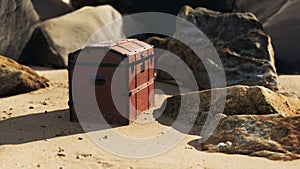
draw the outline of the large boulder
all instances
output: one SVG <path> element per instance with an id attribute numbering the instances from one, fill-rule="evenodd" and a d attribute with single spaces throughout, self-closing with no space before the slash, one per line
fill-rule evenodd
<path id="1" fill-rule="evenodd" d="M 73 11 L 71 6 L 65 3 L 61 0 L 48 0 L 44 1 L 38 0 L 32 0 L 32 2 L 36 11 L 40 17 L 40 20 L 44 21 L 45 20 L 56 17 L 60 16 Z"/>
<path id="2" fill-rule="evenodd" d="M 30 68 L 26 66 L 21 65 L 14 61 L 10 59 L 3 56 L 0 56 L 0 97 L 10 96 L 12 95 L 29 92 L 35 90 L 42 88 L 48 87 L 48 80 L 45 78 L 40 76 L 36 73 Z"/>
<path id="3" fill-rule="evenodd" d="M 300 122 L 299 124 L 300 117 L 299 115 L 294 117 L 284 117 L 268 115 L 269 116 L 247 115 L 240 115 L 236 116 L 229 116 L 221 120 L 216 130 L 212 133 L 209 139 L 202 144 L 197 141 L 189 142 L 198 149 L 213 152 L 220 152 L 232 154 L 243 154 L 252 156 L 263 157 L 273 160 L 289 160 L 300 159 Z"/>
<path id="4" fill-rule="evenodd" d="M 16 60 L 19 58 L 23 49 L 29 40 L 34 30 L 36 24 L 39 20 L 39 17 L 35 11 L 33 6 L 30 0 L 0 0 L 0 41 L 1 41 L 0 46 L 0 54 L 4 55 L 13 59 Z"/>
<path id="5" fill-rule="evenodd" d="M 261 24 L 253 14 L 249 13 L 222 13 L 213 11 L 203 8 L 199 8 L 193 9 L 187 6 L 182 9 L 178 15 L 198 27 L 205 35 L 200 35 L 193 31 L 192 26 L 183 22 L 177 22 L 175 37 L 183 37 L 189 41 L 191 45 L 199 49 L 199 50 L 203 48 L 202 54 L 204 58 L 201 61 L 198 56 L 186 45 L 176 39 L 170 39 L 167 46 L 167 50 L 179 56 L 190 68 L 194 74 L 200 89 L 207 89 L 212 87 L 209 81 L 206 68 L 209 67 L 216 67 L 215 69 L 221 70 L 222 66 L 211 60 L 206 60 L 209 59 L 204 57 L 210 53 L 205 53 L 204 43 L 205 36 L 207 36 L 215 48 L 218 53 L 223 65 L 224 71 L 226 76 L 227 86 L 238 85 L 247 85 L 251 86 L 258 85 L 274 90 L 278 89 L 277 75 L 274 63 L 274 54 L 270 38 L 264 31 Z M 158 80 L 168 82 L 170 78 L 164 72 L 158 72 Z M 168 62 L 171 59 L 167 56 L 159 57 L 158 64 Z M 170 65 L 175 67 L 178 65 Z"/>
<path id="6" fill-rule="evenodd" d="M 279 73 L 300 73 L 300 58 L 299 56 L 300 50 L 298 46 L 298 42 L 300 41 L 300 37 L 299 35 L 300 29 L 299 24 L 300 16 L 298 11 L 300 7 L 300 1 L 286 0 L 278 0 L 274 1 L 266 0 L 257 0 L 253 1 L 245 0 L 237 0 L 236 4 L 235 11 L 246 11 L 254 13 L 261 21 L 265 30 L 272 38 L 272 42 L 274 47 L 276 60 L 276 66 Z"/>
<path id="7" fill-rule="evenodd" d="M 113 22 L 113 21 L 121 18 L 121 16 L 115 9 L 108 5 L 95 7 L 85 7 L 73 12 L 60 17 L 47 20 L 40 24 L 35 31 L 30 41 L 24 50 L 21 59 L 20 57 L 20 62 L 26 64 L 34 64 L 44 66 L 49 66 L 57 68 L 65 68 L 67 65 L 68 57 L 68 53 L 75 51 L 84 46 L 94 33 L 98 33 L 92 38 L 93 42 L 98 42 L 123 38 L 122 31 L 122 21 L 120 20 L 115 24 L 111 25 L 104 30 L 100 30 L 105 25 Z"/>
<path id="8" fill-rule="evenodd" d="M 253 1 L 245 0 L 236 0 L 235 3 L 234 7 L 233 12 L 250 12 L 254 14 L 262 23 L 264 23 L 271 17 L 279 11 L 282 7 L 288 0 L 277 0 L 276 2 L 268 0 L 251 0 Z"/>
<path id="9" fill-rule="evenodd" d="M 169 117 L 176 119 L 177 118 L 186 121 L 190 117 L 196 117 L 196 124 L 202 125 L 205 121 L 207 116 L 210 115 L 220 114 L 221 113 L 227 115 L 260 115 L 275 114 L 283 116 L 293 116 L 299 113 L 300 107 L 300 101 L 297 96 L 292 97 L 292 96 L 289 97 L 260 86 L 255 86 L 251 87 L 247 86 L 231 86 L 231 87 L 206 90 L 195 92 L 187 93 L 176 95 L 166 99 L 163 105 L 159 112 L 163 112 L 163 114 Z M 226 97 L 222 100 L 222 97 L 216 97 L 212 98 L 212 94 L 221 96 L 224 92 Z M 195 105 L 200 105 L 196 107 Z"/>

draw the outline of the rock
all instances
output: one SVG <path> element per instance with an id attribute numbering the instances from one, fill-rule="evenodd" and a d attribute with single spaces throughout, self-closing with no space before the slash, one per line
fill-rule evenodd
<path id="1" fill-rule="evenodd" d="M 43 88 L 50 86 L 46 83 L 49 81 L 45 78 L 40 76 L 31 69 L 29 67 L 21 65 L 14 61 L 10 59 L 0 55 L 0 97 L 10 96 L 12 95 L 29 92 L 32 91 L 42 88 Z"/>
<path id="2" fill-rule="evenodd" d="M 262 26 L 254 15 L 249 13 L 221 13 L 208 10 L 204 8 L 199 8 L 193 9 L 187 6 L 182 9 L 178 15 L 197 26 L 205 35 L 195 36 L 191 31 L 191 26 L 182 22 L 177 22 L 175 36 L 189 39 L 190 43 L 195 46 L 200 50 L 201 49 L 204 60 L 200 60 L 190 48 L 182 43 L 175 39 L 170 40 L 168 44 L 167 50 L 179 56 L 191 69 L 198 83 L 199 89 L 206 89 L 211 88 L 208 75 L 207 76 L 206 65 L 216 70 L 222 70 L 222 66 L 206 57 L 209 55 L 203 43 L 203 39 L 207 36 L 217 51 L 222 62 L 226 77 L 227 86 L 238 85 L 247 85 L 251 86 L 258 85 L 266 87 L 273 90 L 278 90 L 278 86 L 277 75 L 274 63 L 274 54 L 270 38 L 264 31 Z M 158 71 L 158 80 L 163 81 L 168 81 L 169 77 L 162 75 Z M 169 61 L 170 58 L 166 57 L 158 59 L 158 64 L 161 62 Z M 177 65 L 171 65 L 175 67 Z M 215 77 L 218 77 L 217 73 Z"/>
<path id="3" fill-rule="evenodd" d="M 201 145 L 201 150 L 209 150 L 220 142 L 224 142 L 228 141 L 232 142 L 232 146 L 220 147 L 217 151 L 225 153 L 234 154 L 243 154 L 253 156 L 264 157 L 273 160 L 289 160 L 300 159 L 300 126 L 299 124 L 300 116 L 290 117 L 279 117 L 267 115 L 260 116 L 258 115 L 238 115 L 236 116 L 229 116 L 221 120 L 218 126 L 215 131 L 211 134 L 210 138 Z M 200 144 L 196 145 L 197 148 Z"/>
<path id="4" fill-rule="evenodd" d="M 67 4 L 63 2 L 60 0 L 49 0 L 45 1 L 37 0 L 32 0 L 32 2 L 36 11 L 40 17 L 40 20 L 44 21 L 45 20 L 63 15 L 73 11 L 71 7 Z"/>
<path id="5" fill-rule="evenodd" d="M 169 41 L 169 38 L 165 38 L 155 37 L 156 36 L 148 38 L 144 41 L 152 45 L 156 48 L 162 49 L 165 50 L 167 49 L 167 45 Z"/>
<path id="6" fill-rule="evenodd" d="M 234 7 L 233 12 L 250 12 L 254 14 L 261 22 L 261 23 L 265 23 L 268 19 L 278 12 L 282 7 L 288 0 L 277 0 L 276 2 L 268 0 L 252 0 L 251 2 L 247 0 L 236 0 Z"/>
<path id="7" fill-rule="evenodd" d="M 299 26 L 299 20 L 300 18 L 298 10 L 300 7 L 300 1 L 284 0 L 271 1 L 267 0 L 256 0 L 252 1 L 244 0 L 237 0 L 236 5 L 234 11 L 246 11 L 254 13 L 261 21 L 265 30 L 272 38 L 272 43 L 274 47 L 275 54 L 276 60 L 276 66 L 279 73 L 292 74 L 290 73 L 300 74 L 300 61 L 299 54 L 300 50 L 298 46 L 298 42 L 300 41 L 299 34 L 300 30 Z"/>
<path id="8" fill-rule="evenodd" d="M 39 21 L 39 17 L 35 11 L 33 6 L 30 0 L 0 0 L 0 19 L 1 17 L 0 24 L 0 54 L 4 55 L 15 60 L 19 58 L 23 49 L 29 40 L 34 30 L 35 25 Z"/>
<path id="9" fill-rule="evenodd" d="M 281 65 L 277 64 L 279 71 L 283 73 L 300 73 L 300 60 L 299 55 L 300 51 L 298 43 L 300 40 L 300 30 L 299 23 L 300 17 L 299 15 L 300 1 L 288 1 L 280 10 L 280 11 L 275 14 L 264 23 L 264 27 L 267 33 L 272 37 L 272 41 L 276 55 L 277 60 L 278 64 L 280 61 L 288 64 L 282 65 L 284 69 L 281 69 Z"/>
<path id="10" fill-rule="evenodd" d="M 26 64 L 34 64 L 44 66 L 49 66 L 57 68 L 65 68 L 67 65 L 68 57 L 68 53 L 73 52 L 85 45 L 92 35 L 97 32 L 97 36 L 93 36 L 93 42 L 99 42 L 108 40 L 121 39 L 122 37 L 122 25 L 121 21 L 116 24 L 112 25 L 107 29 L 103 31 L 99 31 L 103 26 L 112 22 L 117 19 L 121 18 L 121 15 L 114 9 L 110 6 L 106 5 L 105 6 L 93 7 L 85 7 L 63 16 L 47 20 L 40 24 L 35 31 L 30 41 L 24 50 L 19 62 Z"/>
<path id="11" fill-rule="evenodd" d="M 227 115 L 259 115 L 276 114 L 280 116 L 295 116 L 300 109 L 300 100 L 297 98 L 290 98 L 280 94 L 272 91 L 264 87 L 258 86 L 248 87 L 250 86 L 230 86 L 232 87 L 213 89 L 176 95 L 166 99 L 162 108 L 163 114 L 168 116 L 174 119 L 178 118 L 184 120 L 188 118 L 192 114 L 197 115 L 196 124 L 203 125 L 207 119 L 208 115 L 220 114 L 221 113 Z M 219 95 L 221 91 L 226 92 L 226 99 L 222 100 L 218 97 L 212 102 L 211 94 L 214 93 L 217 95 Z M 225 108 L 222 111 L 222 104 L 225 104 Z M 210 108 L 215 112 L 209 112 Z M 181 114 L 179 118 L 178 116 L 181 109 Z M 195 107 L 195 105 L 199 105 L 199 107 Z M 198 102 L 200 98 L 200 103 Z"/>

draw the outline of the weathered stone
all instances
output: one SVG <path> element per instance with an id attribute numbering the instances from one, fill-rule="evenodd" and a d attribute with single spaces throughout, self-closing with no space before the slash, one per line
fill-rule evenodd
<path id="1" fill-rule="evenodd" d="M 264 23 L 271 17 L 279 11 L 282 7 L 288 0 L 277 0 L 276 2 L 268 0 L 251 0 L 253 1 L 245 0 L 236 0 L 234 7 L 233 12 L 250 12 L 254 14 L 262 23 Z"/>
<path id="2" fill-rule="evenodd" d="M 31 69 L 29 67 L 21 65 L 14 61 L 10 59 L 0 55 L 0 97 L 8 96 L 28 92 L 42 88 L 43 88 L 50 86 L 46 83 L 49 81 L 45 78 L 40 76 Z"/>
<path id="3" fill-rule="evenodd" d="M 35 31 L 30 41 L 24 51 L 20 60 L 21 63 L 30 64 L 35 64 L 43 66 L 50 66 L 58 68 L 65 68 L 67 65 L 68 57 L 68 53 L 75 51 L 91 41 L 94 43 L 100 42 L 108 40 L 121 39 L 122 37 L 122 21 L 120 20 L 116 24 L 110 25 L 104 30 L 101 30 L 105 25 L 111 23 L 115 20 L 120 19 L 121 15 L 109 5 L 94 7 L 85 7 L 63 16 L 47 20 L 40 24 Z M 93 34 L 97 32 L 97 35 Z"/>
<path id="4" fill-rule="evenodd" d="M 300 159 L 300 126 L 299 124 L 300 116 L 290 117 L 283 117 L 268 115 L 240 115 L 236 116 L 229 116 L 221 120 L 217 128 L 211 135 L 209 139 L 200 145 L 194 143 L 194 146 L 199 148 L 202 150 L 215 151 L 233 154 L 242 154 L 268 158 L 272 160 L 289 160 Z M 226 142 L 228 141 L 232 143 L 230 146 L 216 147 L 220 142 Z"/>
<path id="5" fill-rule="evenodd" d="M 238 85 L 247 85 L 251 86 L 258 85 L 264 86 L 273 90 L 278 90 L 277 74 L 274 64 L 274 54 L 270 39 L 270 38 L 264 31 L 261 25 L 254 15 L 247 13 L 221 13 L 208 10 L 204 8 L 199 8 L 193 9 L 189 7 L 184 7 L 178 15 L 195 25 L 205 34 L 197 37 L 191 31 L 193 28 L 189 25 L 182 22 L 177 22 L 175 35 L 178 37 L 184 37 L 189 40 L 192 45 L 196 46 L 198 45 L 199 50 L 203 48 L 202 54 L 205 60 L 201 60 L 189 47 L 175 39 L 170 40 L 168 44 L 167 50 L 179 56 L 191 69 L 196 79 L 200 89 L 206 89 L 211 88 L 206 68 L 207 66 L 216 67 L 215 69 L 222 70 L 222 66 L 206 58 L 205 48 L 203 46 L 203 39 L 207 36 L 217 51 L 222 62 L 226 77 L 227 86 Z M 167 82 L 170 77 L 166 77 L 158 72 L 158 80 Z M 158 63 L 167 61 L 171 58 L 166 57 L 159 59 Z M 177 65 L 171 65 L 175 67 Z"/>
<path id="6" fill-rule="evenodd" d="M 33 6 L 30 0 L 0 0 L 0 19 L 0 54 L 4 55 L 15 60 L 19 58 L 23 49 L 29 40 L 36 24 L 39 20 L 39 17 L 35 11 Z"/>
<path id="7" fill-rule="evenodd" d="M 42 21 L 52 18 L 60 16 L 73 11 L 71 7 L 67 4 L 63 2 L 61 1 L 63 0 L 49 0 L 45 1 L 37 0 L 32 0 L 34 7 L 39 16 Z"/>
<path id="8" fill-rule="evenodd" d="M 182 94 L 173 96 L 165 100 L 164 105 L 166 105 L 162 107 L 163 114 L 175 119 L 176 119 L 181 111 L 180 119 L 185 119 L 192 114 L 197 115 L 196 124 L 202 125 L 205 121 L 208 115 L 209 114 L 213 115 L 222 113 L 226 115 L 258 115 L 277 114 L 283 116 L 293 116 L 297 114 L 300 109 L 300 100 L 294 97 L 290 98 L 275 92 L 263 87 L 257 86 L 250 87 L 246 86 L 233 86 L 225 88 L 220 88 Z M 226 92 L 226 99 L 222 100 L 222 98 L 211 98 L 212 94 L 218 95 L 222 92 Z M 196 108 L 195 105 L 200 105 Z M 181 103 L 183 99 L 185 101 Z"/>
<path id="9" fill-rule="evenodd" d="M 253 1 L 245 0 L 237 0 L 236 3 L 235 11 L 245 11 L 254 13 L 263 24 L 265 30 L 272 38 L 272 43 L 274 47 L 275 54 L 276 60 L 276 65 L 278 73 L 300 73 L 300 60 L 299 56 L 300 50 L 298 46 L 298 42 L 300 41 L 299 34 L 300 30 L 299 26 L 299 22 L 300 16 L 298 11 L 300 7 L 300 1 L 282 0 L 271 1 L 269 0 L 251 0 Z"/>

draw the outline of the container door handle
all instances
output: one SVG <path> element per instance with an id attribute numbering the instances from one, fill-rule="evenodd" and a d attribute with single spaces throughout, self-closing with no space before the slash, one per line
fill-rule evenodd
<path id="1" fill-rule="evenodd" d="M 106 84 L 106 78 L 103 76 L 98 76 L 94 77 L 91 77 L 91 81 L 93 85 L 94 84 L 96 86 L 102 86 Z"/>

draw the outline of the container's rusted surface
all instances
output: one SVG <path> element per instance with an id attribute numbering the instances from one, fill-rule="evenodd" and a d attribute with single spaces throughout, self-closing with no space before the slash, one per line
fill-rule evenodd
<path id="1" fill-rule="evenodd" d="M 132 122 L 136 119 L 138 115 L 152 107 L 154 103 L 154 53 L 153 46 L 135 39 L 128 39 L 124 40 L 109 42 L 105 42 L 85 47 L 84 50 L 79 50 L 73 53 L 69 54 L 69 93 L 70 121 L 78 121 L 74 107 L 72 92 L 72 82 L 74 66 L 79 54 L 81 58 L 80 60 L 82 63 L 76 62 L 76 69 L 80 72 L 86 72 L 94 66 L 98 66 L 98 68 L 96 76 L 86 75 L 92 77 L 91 80 L 95 86 L 95 90 L 98 106 L 103 116 L 108 123 L 127 124 Z M 90 63 L 92 58 L 96 58 L 104 55 L 104 57 L 99 65 L 95 65 L 95 63 Z M 113 100 L 112 91 L 119 96 L 117 100 Z M 112 85 L 113 79 L 117 81 L 117 86 Z M 87 62 L 82 62 L 86 58 Z"/>

